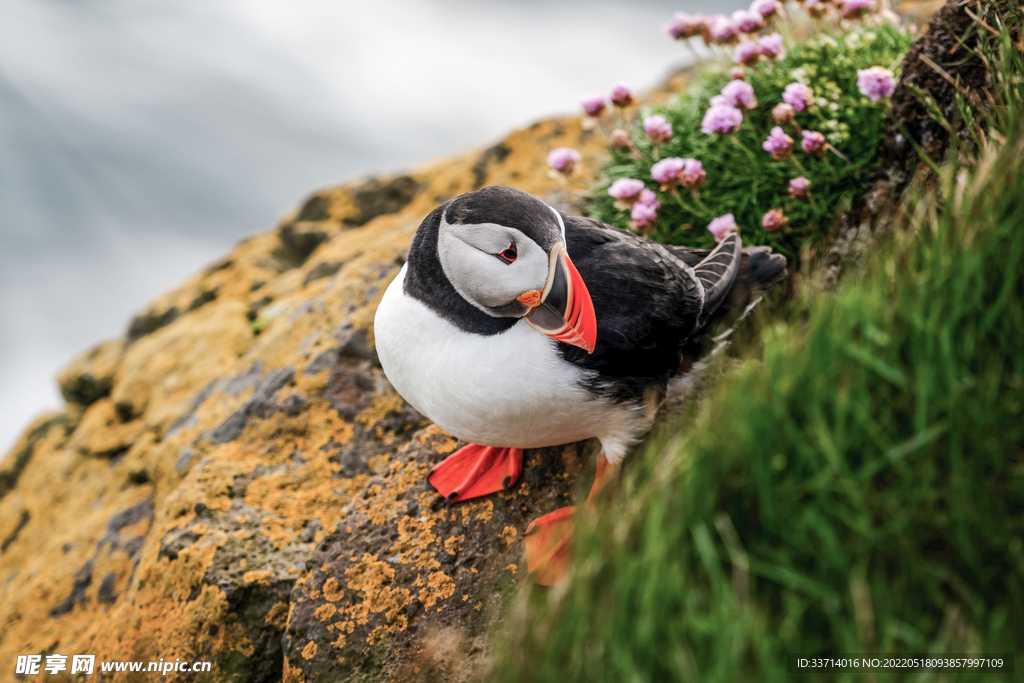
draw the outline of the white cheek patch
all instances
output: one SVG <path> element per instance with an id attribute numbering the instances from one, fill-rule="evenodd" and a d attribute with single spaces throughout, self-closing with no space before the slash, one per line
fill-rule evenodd
<path id="1" fill-rule="evenodd" d="M 548 273 L 548 258 L 540 247 L 519 230 L 494 224 L 450 225 L 442 218 L 438 239 L 438 257 L 445 275 L 459 294 L 478 309 L 493 314 L 487 309 L 504 306 L 515 301 L 518 296 L 527 291 L 544 289 Z M 518 253 L 514 263 L 507 263 L 496 256 L 514 241 Z"/>

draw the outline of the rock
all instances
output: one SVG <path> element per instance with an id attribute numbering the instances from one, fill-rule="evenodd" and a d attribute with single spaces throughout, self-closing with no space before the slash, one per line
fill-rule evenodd
<path id="1" fill-rule="evenodd" d="M 510 492 L 449 507 L 426 483 L 426 472 L 458 445 L 401 399 L 384 376 L 374 350 L 372 315 L 389 282 L 399 271 L 416 227 L 439 202 L 483 184 L 512 184 L 544 197 L 562 192 L 546 174 L 546 155 L 552 146 L 578 146 L 593 169 L 603 148 L 597 137 L 583 138 L 578 119 L 542 122 L 492 147 L 410 173 L 319 191 L 276 230 L 253 236 L 180 287 L 151 302 L 133 322 L 125 340 L 102 344 L 73 362 L 59 377 L 67 409 L 36 421 L 0 465 L 0 668 L 10 669 L 19 653 L 97 654 L 100 660 L 156 661 L 163 657 L 213 661 L 217 680 L 280 681 L 413 679 L 423 674 L 476 681 L 488 667 L 494 629 L 500 629 L 505 602 L 525 576 L 521 537 L 529 520 L 570 502 L 588 451 L 578 446 L 529 452 L 523 480 Z"/>
<path id="2" fill-rule="evenodd" d="M 386 182 L 373 178 L 354 190 L 353 195 L 358 211 L 358 215 L 345 217 L 343 221 L 347 226 L 361 226 L 379 216 L 397 213 L 410 203 L 423 185 L 411 176 L 401 176 Z"/>
<path id="3" fill-rule="evenodd" d="M 68 403 L 88 406 L 96 401 L 109 395 L 113 384 L 113 376 L 123 354 L 125 344 L 123 340 L 112 340 L 96 346 L 75 360 L 58 374 L 57 380 L 63 397 Z"/>

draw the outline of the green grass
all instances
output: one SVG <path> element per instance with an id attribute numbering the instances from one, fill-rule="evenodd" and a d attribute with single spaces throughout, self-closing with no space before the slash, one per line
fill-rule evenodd
<path id="1" fill-rule="evenodd" d="M 1024 201 L 1024 75 L 1019 42 L 1020 8 L 987 44 L 994 85 L 983 128 L 971 132 L 977 148 L 960 145 L 933 187 L 912 193 L 892 239 L 877 247 L 864 274 L 837 294 L 809 293 L 762 333 L 758 356 L 727 377 L 699 408 L 692 407 L 634 457 L 617 497 L 596 520 L 582 520 L 576 539 L 573 580 L 565 590 L 532 589 L 519 605 L 493 680 L 543 682 L 874 680 L 1021 680 L 1024 658 L 1018 658 L 1016 674 L 977 673 L 815 674 L 787 672 L 787 653 L 1021 653 L 1024 635 Z M 983 119 L 964 103 L 964 120 Z"/>
<path id="2" fill-rule="evenodd" d="M 757 94 L 758 107 L 750 112 L 733 138 L 701 133 L 701 122 L 710 100 L 729 80 L 728 74 L 720 70 L 706 72 L 678 102 L 646 113 L 662 113 L 673 125 L 674 137 L 656 151 L 644 137 L 639 123 L 630 131 L 639 155 L 613 150 L 602 179 L 593 190 L 589 216 L 624 228 L 628 226 L 630 212 L 617 209 L 606 190 L 615 179 L 630 177 L 645 181 L 649 189 L 658 191 L 658 184 L 650 177 L 650 168 L 659 158 L 692 157 L 703 162 L 708 181 L 696 202 L 684 191 L 681 197 L 659 191 L 660 216 L 650 238 L 666 243 L 708 248 L 715 243 L 706 228 L 712 218 L 733 212 L 746 244 L 767 244 L 793 261 L 805 240 L 824 237 L 838 212 L 848 207 L 878 167 L 877 147 L 882 138 L 887 99 L 875 104 L 858 92 L 857 71 L 874 65 L 896 68 L 912 37 L 889 24 L 868 30 L 858 25 L 846 33 L 822 34 L 805 43 L 788 46 L 788 55 L 777 64 L 762 63 L 748 70 L 747 79 Z M 829 153 L 823 160 L 799 150 L 801 137 L 791 125 L 785 130 L 795 141 L 794 157 L 776 162 L 761 146 L 774 124 L 770 110 L 781 101 L 784 87 L 800 79 L 810 86 L 821 101 L 795 117 L 802 129 L 821 131 L 845 158 Z M 764 212 L 781 208 L 791 221 L 785 232 L 770 234 L 760 227 Z M 792 199 L 787 192 L 789 179 L 803 175 L 813 180 L 812 203 Z"/>

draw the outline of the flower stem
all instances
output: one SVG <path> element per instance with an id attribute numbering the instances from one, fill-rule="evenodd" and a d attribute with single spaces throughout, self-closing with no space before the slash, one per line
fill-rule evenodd
<path id="1" fill-rule="evenodd" d="M 683 198 L 677 188 L 672 188 L 669 192 L 673 197 L 681 208 L 695 217 L 706 220 L 707 213 L 707 209 L 696 194 L 695 189 L 693 197 L 698 206 L 694 207 L 688 204 Z"/>
<path id="2" fill-rule="evenodd" d="M 748 148 L 744 144 L 740 142 L 735 134 L 731 134 L 729 137 L 738 147 L 744 151 L 749 158 L 752 163 L 756 165 L 759 163 L 757 158 L 755 154 Z"/>

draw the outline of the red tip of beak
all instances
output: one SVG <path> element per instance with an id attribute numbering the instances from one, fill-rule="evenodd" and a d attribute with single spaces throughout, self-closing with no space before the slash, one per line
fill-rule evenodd
<path id="1" fill-rule="evenodd" d="M 584 349 L 589 353 L 593 353 L 596 345 L 596 336 L 597 332 L 596 315 L 591 297 L 587 287 L 581 276 L 569 257 L 563 251 L 561 255 L 569 281 L 566 306 L 564 318 L 566 323 L 565 329 L 549 336 L 555 339 Z"/>

